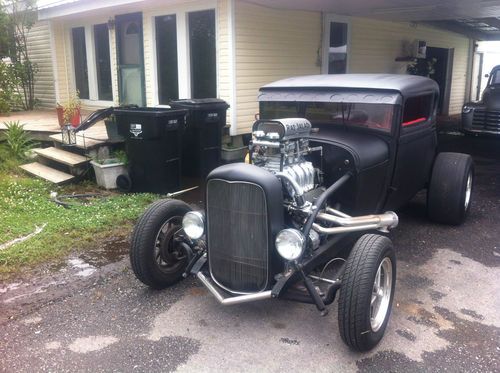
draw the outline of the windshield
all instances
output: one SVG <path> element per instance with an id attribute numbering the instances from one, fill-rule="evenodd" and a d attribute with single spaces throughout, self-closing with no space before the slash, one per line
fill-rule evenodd
<path id="1" fill-rule="evenodd" d="M 364 127 L 389 132 L 391 129 L 394 110 L 394 105 L 386 104 L 360 103 L 330 102 L 279 102 L 270 101 L 266 102 L 261 102 L 260 111 L 261 119 L 274 119 L 290 117 L 303 117 L 310 120 L 313 123 L 328 123 L 350 127 Z"/>
<path id="2" fill-rule="evenodd" d="M 489 85 L 500 85 L 500 70 L 496 70 L 491 74 L 490 81 Z"/>

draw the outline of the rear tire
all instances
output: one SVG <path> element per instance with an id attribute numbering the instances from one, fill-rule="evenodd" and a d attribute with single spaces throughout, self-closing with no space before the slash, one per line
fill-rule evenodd
<path id="1" fill-rule="evenodd" d="M 452 153 L 444 152 L 438 154 L 434 163 L 432 174 L 427 194 L 427 209 L 429 218 L 434 221 L 440 223 L 458 225 L 464 221 L 470 208 L 472 188 L 474 175 L 474 168 L 473 161 L 470 155 L 458 153 Z"/>
<path id="2" fill-rule="evenodd" d="M 182 227 L 182 217 L 192 209 L 186 203 L 176 200 L 161 200 L 152 204 L 139 219 L 132 234 L 130 256 L 131 266 L 134 273 L 139 280 L 150 287 L 156 289 L 162 289 L 172 285 L 180 280 L 188 263 L 187 254 L 180 243 L 175 240 L 175 235 Z"/>
<path id="3" fill-rule="evenodd" d="M 390 315 L 394 295 L 396 276 L 396 260 L 392 242 L 386 237 L 374 234 L 365 234 L 355 244 L 347 260 L 339 298 L 338 322 L 341 338 L 350 348 L 361 352 L 369 350 L 376 346 L 383 337 Z"/>

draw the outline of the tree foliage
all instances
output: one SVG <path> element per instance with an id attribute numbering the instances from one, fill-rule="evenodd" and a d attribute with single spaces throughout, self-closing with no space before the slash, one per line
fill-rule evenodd
<path id="1" fill-rule="evenodd" d="M 28 39 L 31 29 L 36 21 L 37 14 L 36 9 L 36 0 L 0 0 L 0 56 L 1 60 L 0 65 L 0 111 L 4 111 L 6 105 L 11 110 L 19 107 L 26 110 L 33 110 L 35 106 L 36 102 L 34 91 L 35 77 L 38 71 L 37 64 L 32 62 L 30 57 Z"/>

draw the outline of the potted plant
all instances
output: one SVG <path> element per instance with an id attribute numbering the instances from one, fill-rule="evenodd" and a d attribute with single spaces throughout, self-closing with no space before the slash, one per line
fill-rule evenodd
<path id="1" fill-rule="evenodd" d="M 116 189 L 117 187 L 116 180 L 118 176 L 123 175 L 128 175 L 127 166 L 127 157 L 125 151 L 119 150 L 113 153 L 109 158 L 101 159 L 96 159 L 91 162 L 95 173 L 97 184 L 101 187 L 108 189 Z"/>
<path id="2" fill-rule="evenodd" d="M 66 124 L 70 123 L 73 127 L 77 127 L 81 121 L 81 101 L 79 97 L 79 93 L 77 90 L 74 95 L 70 96 L 68 100 L 63 104 L 57 103 L 56 109 L 58 118 L 59 124 L 62 128 Z"/>

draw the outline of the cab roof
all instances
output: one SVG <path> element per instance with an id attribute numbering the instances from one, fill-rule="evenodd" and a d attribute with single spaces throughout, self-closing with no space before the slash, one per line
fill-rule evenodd
<path id="1" fill-rule="evenodd" d="M 347 90 L 352 89 L 365 91 L 370 90 L 399 92 L 403 96 L 411 96 L 426 92 L 439 92 L 438 84 L 433 80 L 429 78 L 414 75 L 392 74 L 327 74 L 322 75 L 313 75 L 293 77 L 284 79 L 266 85 L 261 88 L 262 91 L 280 89 L 278 90 L 289 89 L 297 90 L 310 89 Z"/>

